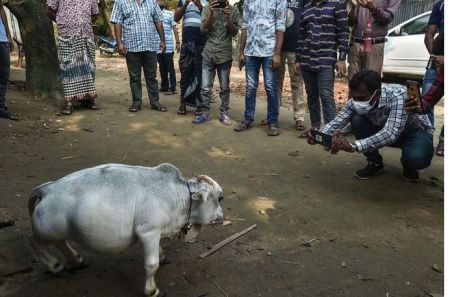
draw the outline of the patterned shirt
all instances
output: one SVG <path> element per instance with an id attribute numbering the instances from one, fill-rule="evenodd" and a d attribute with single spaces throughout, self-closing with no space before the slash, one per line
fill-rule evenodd
<path id="1" fill-rule="evenodd" d="M 142 0 L 142 4 L 138 5 L 136 0 L 116 0 L 114 4 L 110 22 L 116 24 L 121 24 L 123 28 L 123 37 L 125 45 L 130 52 L 136 52 L 149 51 L 156 52 L 159 48 L 155 43 L 154 38 L 157 33 L 155 25 L 158 22 L 163 22 L 164 20 L 160 9 L 155 0 Z"/>
<path id="2" fill-rule="evenodd" d="M 407 96 L 406 87 L 394 84 L 383 84 L 381 90 L 381 95 L 377 105 L 373 108 L 365 115 L 371 122 L 374 125 L 381 128 L 381 130 L 368 138 L 357 140 L 355 142 L 359 152 L 367 152 L 374 151 L 382 147 L 393 144 L 399 137 L 403 131 L 408 131 L 421 130 L 433 134 L 434 130 L 429 121 L 427 115 L 407 114 L 404 107 L 404 102 Z M 351 98 L 337 117 L 322 128 L 320 131 L 327 134 L 330 134 L 337 130 L 345 127 L 356 113 L 354 107 L 353 101 Z"/>
<path id="3" fill-rule="evenodd" d="M 287 2 L 286 0 L 244 0 L 243 15 L 243 20 L 242 29 L 247 29 L 247 37 L 245 49 L 245 56 L 268 57 L 273 55 L 275 51 L 276 41 L 276 31 L 285 31 L 286 20 Z"/>
<path id="4" fill-rule="evenodd" d="M 74 36 L 85 37 L 94 37 L 92 26 L 92 16 L 99 14 L 97 0 L 47 0 L 47 6 L 56 12 L 56 22 L 60 37 L 70 37 Z"/>
<path id="5" fill-rule="evenodd" d="M 352 32 L 353 37 L 363 38 L 368 18 L 371 17 L 373 21 L 372 22 L 372 38 L 378 38 L 386 36 L 389 28 L 389 25 L 392 21 L 400 5 L 401 0 L 375 0 L 374 4 L 377 8 L 371 12 L 369 9 L 359 6 L 357 14 L 357 22 Z"/>
<path id="6" fill-rule="evenodd" d="M 166 49 L 165 53 L 173 53 L 174 51 L 172 29 L 177 24 L 174 20 L 174 13 L 165 9 L 162 9 L 161 11 L 164 19 L 163 24 Z M 158 49 L 157 53 L 162 53 L 159 49 L 160 38 L 158 33 L 156 33 L 154 39 L 155 41 L 155 45 Z"/>
<path id="7" fill-rule="evenodd" d="M 297 61 L 301 63 L 301 67 L 305 67 L 309 69 L 316 70 L 326 67 L 335 67 L 337 55 L 336 51 L 347 53 L 348 51 L 349 30 L 348 21 L 348 15 L 345 2 L 338 0 L 323 0 L 317 3 L 313 0 L 305 6 L 301 19 L 297 52 Z"/>

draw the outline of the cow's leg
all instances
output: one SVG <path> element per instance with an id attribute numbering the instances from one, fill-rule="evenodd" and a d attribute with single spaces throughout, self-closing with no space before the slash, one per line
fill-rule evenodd
<path id="1" fill-rule="evenodd" d="M 57 258 L 51 254 L 50 250 L 49 249 L 49 244 L 39 239 L 35 236 L 33 236 L 31 240 L 32 245 L 34 249 L 42 263 L 43 263 L 47 266 L 49 271 L 54 274 L 56 274 L 63 270 L 64 268 L 63 264 L 59 262 Z"/>
<path id="2" fill-rule="evenodd" d="M 66 259 L 69 264 L 74 268 L 79 268 L 83 263 L 83 258 L 70 246 L 68 241 L 62 241 L 57 243 L 56 242 L 56 246 Z"/>
<path id="3" fill-rule="evenodd" d="M 143 247 L 146 275 L 145 292 L 146 296 L 155 297 L 159 295 L 159 291 L 154 280 L 154 276 L 159 266 L 159 249 L 160 235 L 160 231 L 146 231 L 148 232 L 143 232 L 138 235 L 139 238 Z"/>

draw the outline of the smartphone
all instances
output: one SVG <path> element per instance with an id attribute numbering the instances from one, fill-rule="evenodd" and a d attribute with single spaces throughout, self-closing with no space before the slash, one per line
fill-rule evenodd
<path id="1" fill-rule="evenodd" d="M 222 9 L 227 7 L 227 1 L 225 0 L 219 0 L 217 1 L 218 5 L 217 8 L 222 8 Z"/>
<path id="2" fill-rule="evenodd" d="M 318 143 L 328 148 L 331 148 L 332 144 L 332 135 L 327 134 L 320 132 L 316 130 L 311 130 L 311 133 L 316 143 Z"/>
<path id="3" fill-rule="evenodd" d="M 418 112 L 421 113 L 423 109 L 422 99 L 420 89 L 420 87 L 419 83 L 415 81 L 407 80 L 406 82 L 407 90 L 407 94 L 408 98 L 414 97 L 418 100 L 418 104 L 417 108 L 419 109 Z"/>

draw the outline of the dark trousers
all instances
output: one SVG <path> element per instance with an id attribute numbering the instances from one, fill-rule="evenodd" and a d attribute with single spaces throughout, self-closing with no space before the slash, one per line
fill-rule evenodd
<path id="1" fill-rule="evenodd" d="M 424 169 L 430 165 L 433 155 L 433 140 L 432 135 L 425 131 L 419 130 L 414 131 L 403 131 L 395 143 L 390 146 L 402 149 L 401 163 L 404 167 L 416 170 Z M 352 129 L 356 139 L 363 139 L 372 136 L 382 129 L 382 127 L 374 126 L 368 118 L 355 114 L 351 120 Z M 364 154 L 370 163 L 380 164 L 383 162 L 382 157 L 377 150 L 365 153 Z"/>
<path id="2" fill-rule="evenodd" d="M 10 57 L 9 44 L 5 42 L 0 42 L 0 109 L 6 107 L 6 95 L 9 76 L 10 70 Z"/>
<path id="3" fill-rule="evenodd" d="M 157 59 L 159 66 L 159 70 L 161 79 L 161 83 L 160 88 L 163 91 L 175 91 L 176 89 L 176 78 L 173 59 L 173 53 L 163 53 L 165 54 L 160 53 L 162 54 L 157 54 Z M 169 79 L 169 75 L 170 77 L 170 82 Z"/>
<path id="4" fill-rule="evenodd" d="M 321 106 L 322 106 L 324 121 L 325 124 L 333 120 L 336 115 L 336 106 L 334 98 L 334 77 L 335 75 L 333 67 L 329 67 L 318 70 L 310 70 L 306 68 L 302 68 L 302 74 L 306 90 L 308 106 L 310 114 L 311 124 L 312 127 L 320 127 L 321 123 Z"/>
<path id="5" fill-rule="evenodd" d="M 158 83 L 156 77 L 157 65 L 157 61 L 156 52 L 144 51 L 142 52 L 127 52 L 126 57 L 127 66 L 130 80 L 130 86 L 132 94 L 133 103 L 142 104 L 142 94 L 141 71 L 143 69 L 145 79 L 148 93 L 149 100 L 151 105 L 159 105 L 159 98 Z"/>

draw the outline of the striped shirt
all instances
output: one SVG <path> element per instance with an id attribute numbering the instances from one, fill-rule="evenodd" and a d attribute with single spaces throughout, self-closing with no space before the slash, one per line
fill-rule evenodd
<path id="1" fill-rule="evenodd" d="M 176 26 L 177 23 L 174 20 L 174 13 L 165 9 L 162 9 L 161 11 L 164 19 L 163 24 L 166 49 L 165 53 L 172 53 L 174 52 L 174 48 L 172 30 L 173 26 Z M 158 49 L 157 53 L 162 53 L 159 49 L 159 43 L 160 41 L 159 34 L 156 33 L 154 38 L 155 42 L 155 45 Z"/>
<path id="2" fill-rule="evenodd" d="M 276 41 L 276 31 L 285 31 L 286 25 L 287 0 L 245 0 L 243 7 L 243 18 L 242 29 L 247 29 L 247 37 L 245 49 L 245 56 L 265 57 L 269 57 L 273 55 L 275 51 Z"/>
<path id="3" fill-rule="evenodd" d="M 297 61 L 301 63 L 301 67 L 305 67 L 311 70 L 319 70 L 325 67 L 335 67 L 337 55 L 336 51 L 347 53 L 349 36 L 348 16 L 345 1 L 335 0 L 322 0 L 320 3 L 313 0 L 304 7 L 301 19 L 297 52 Z"/>
<path id="4" fill-rule="evenodd" d="M 152 51 L 156 52 L 159 48 L 155 44 L 154 37 L 157 33 L 155 23 L 163 21 L 163 16 L 160 9 L 155 0 L 143 0 L 139 6 L 135 0 L 116 0 L 114 4 L 110 22 L 116 24 L 121 24 L 123 27 L 123 37 L 125 45 L 130 52 Z"/>
<path id="5" fill-rule="evenodd" d="M 377 105 L 373 108 L 365 116 L 370 120 L 373 125 L 381 128 L 381 130 L 368 138 L 357 140 L 355 142 L 359 152 L 367 152 L 374 151 L 382 147 L 391 145 L 398 139 L 402 132 L 421 130 L 433 134 L 434 130 L 429 121 L 427 115 L 411 114 L 407 114 L 404 107 L 404 102 L 407 97 L 407 91 L 404 86 L 393 84 L 382 84 L 381 95 Z M 354 107 L 353 100 L 350 99 L 336 118 L 323 127 L 320 131 L 327 134 L 331 134 L 335 131 L 343 128 L 350 122 L 352 117 L 356 114 Z"/>
<path id="6" fill-rule="evenodd" d="M 200 30 L 201 18 L 201 13 L 197 6 L 191 0 L 186 9 L 183 17 L 182 38 L 183 42 L 193 42 L 204 45 L 206 41 L 206 37 L 202 34 Z M 200 0 L 202 6 L 206 6 L 209 2 L 206 0 Z M 182 7 L 186 0 L 179 0 L 178 7 Z"/>

